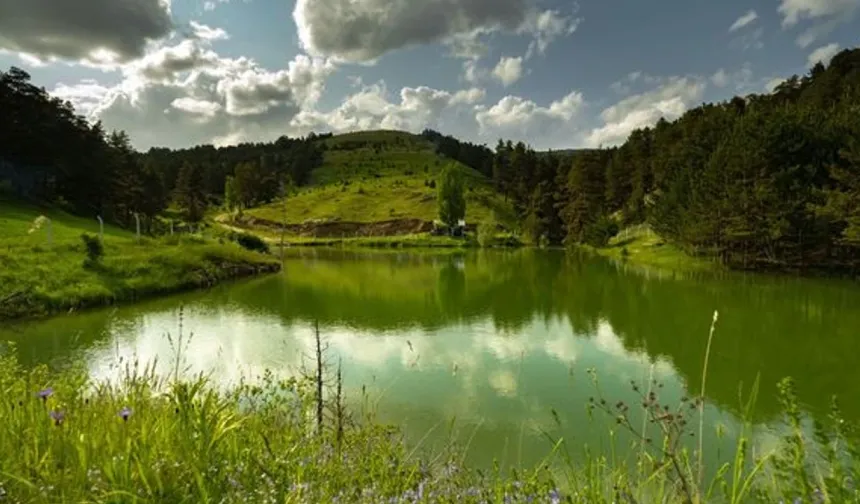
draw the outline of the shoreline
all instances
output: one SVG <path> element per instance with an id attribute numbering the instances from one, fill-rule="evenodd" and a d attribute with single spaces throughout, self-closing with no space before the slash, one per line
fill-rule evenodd
<path id="1" fill-rule="evenodd" d="M 68 247 L 51 258 L 40 257 L 44 252 L 18 258 L 18 267 L 22 275 L 0 299 L 0 322 L 21 322 L 42 319 L 67 313 L 133 303 L 162 296 L 205 289 L 221 283 L 280 272 L 283 264 L 277 258 L 244 250 L 236 245 L 213 242 L 146 245 L 109 242 L 107 247 L 109 254 L 119 248 L 124 255 L 116 256 L 109 255 L 97 265 L 83 268 L 75 264 L 80 271 L 65 269 L 72 254 L 79 259 Z"/>

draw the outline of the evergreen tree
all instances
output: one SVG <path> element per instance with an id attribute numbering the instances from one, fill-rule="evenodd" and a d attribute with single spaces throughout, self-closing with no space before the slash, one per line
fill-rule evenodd
<path id="1" fill-rule="evenodd" d="M 189 222 L 196 223 L 202 220 L 206 209 L 206 196 L 203 187 L 203 173 L 199 166 L 186 161 L 180 169 L 177 180 L 176 189 L 176 202 L 183 211 L 185 217 Z"/>

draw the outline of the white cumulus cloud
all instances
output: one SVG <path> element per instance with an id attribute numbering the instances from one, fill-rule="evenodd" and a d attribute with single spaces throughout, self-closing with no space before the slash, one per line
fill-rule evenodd
<path id="1" fill-rule="evenodd" d="M 523 69 L 523 57 L 502 57 L 492 71 L 493 76 L 497 79 L 506 87 L 516 82 L 522 77 Z"/>
<path id="2" fill-rule="evenodd" d="M 829 64 L 831 59 L 839 52 L 839 45 L 835 43 L 832 43 L 818 48 L 811 52 L 808 58 L 807 63 L 810 68 L 819 62 L 823 63 L 825 66 Z"/>
<path id="3" fill-rule="evenodd" d="M 669 77 L 655 89 L 639 94 L 630 96 L 603 110 L 600 115 L 603 125 L 595 128 L 583 138 L 585 145 L 591 147 L 619 145 L 636 129 L 653 125 L 661 118 L 673 120 L 679 117 L 701 99 L 705 86 L 703 79 L 691 77 Z"/>

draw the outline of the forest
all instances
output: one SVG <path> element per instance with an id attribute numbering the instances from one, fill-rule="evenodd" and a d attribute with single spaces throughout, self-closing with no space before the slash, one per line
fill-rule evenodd
<path id="1" fill-rule="evenodd" d="M 157 233 L 158 217 L 175 201 L 188 222 L 200 221 L 207 206 L 221 204 L 228 177 L 236 176 L 239 199 L 248 205 L 270 201 L 279 195 L 285 184 L 306 184 L 312 170 L 322 162 L 322 153 L 312 134 L 305 138 L 293 139 L 283 136 L 270 143 L 243 144 L 217 148 L 209 144 L 180 150 L 154 148 L 145 153 L 135 151 L 127 134 L 122 131 L 106 132 L 100 121 L 92 124 L 74 112 L 72 105 L 57 98 L 31 83 L 31 77 L 23 70 L 13 67 L 7 72 L 0 72 L 0 110 L 4 119 L 0 124 L 0 184 L 8 186 L 5 190 L 20 198 L 42 203 L 56 204 L 71 212 L 89 216 L 100 215 L 106 220 L 128 228 L 134 221 L 133 214 L 139 214 L 146 232 Z"/>
<path id="2" fill-rule="evenodd" d="M 745 269 L 816 270 L 857 271 L 860 259 L 860 48 L 837 53 L 827 67 L 819 63 L 803 76 L 790 76 L 771 93 L 750 95 L 692 109 L 673 122 L 661 119 L 655 126 L 634 131 L 622 145 L 606 149 L 585 150 L 569 155 L 537 153 L 523 144 L 500 141 L 493 152 L 486 148 L 476 155 L 476 147 L 429 131 L 424 135 L 434 139 L 440 152 L 491 175 L 499 191 L 514 201 L 525 233 L 552 243 L 586 243 L 600 247 L 622 227 L 647 222 L 660 235 L 693 255 L 715 257 L 728 266 Z"/>
<path id="3" fill-rule="evenodd" d="M 490 179 L 497 191 L 512 203 L 520 219 L 520 231 L 534 243 L 603 246 L 623 227 L 647 222 L 662 237 L 692 255 L 712 257 L 733 268 L 754 269 L 857 271 L 860 259 L 860 49 L 841 51 L 826 67 L 819 63 L 804 76 L 791 76 L 770 93 L 753 94 L 691 109 L 675 121 L 660 120 L 655 126 L 634 131 L 621 146 L 559 153 L 539 152 L 524 143 L 500 139 L 494 149 L 427 129 L 420 134 L 441 156 L 470 166 Z M 21 197 L 55 203 L 83 214 L 97 213 L 120 225 L 129 225 L 135 212 L 143 216 L 151 233 L 159 215 L 174 202 L 189 221 L 201 220 L 206 207 L 223 204 L 225 196 L 244 207 L 267 203 L 285 194 L 286 188 L 309 185 L 312 171 L 322 164 L 328 134 L 293 138 L 282 136 L 273 142 L 220 147 L 204 145 L 178 150 L 158 148 L 136 153 L 124 131 L 106 132 L 101 123 L 91 124 L 76 114 L 72 106 L 31 83 L 29 74 L 14 67 L 0 74 L 0 109 L 5 120 L 0 123 L 0 184 Z M 361 148 L 364 143 L 338 145 L 339 149 Z"/>

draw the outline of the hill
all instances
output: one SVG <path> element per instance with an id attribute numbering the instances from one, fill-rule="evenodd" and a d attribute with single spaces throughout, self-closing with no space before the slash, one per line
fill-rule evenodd
<path id="1" fill-rule="evenodd" d="M 280 227 L 283 222 L 289 223 L 289 234 L 306 236 L 395 235 L 425 231 L 437 215 L 436 183 L 441 170 L 452 163 L 465 175 L 467 204 L 466 221 L 469 226 L 492 221 L 510 229 L 515 228 L 517 220 L 512 205 L 495 190 L 490 179 L 474 169 L 437 153 L 436 146 L 424 137 L 404 132 L 381 130 L 320 137 L 316 141 L 323 153 L 321 164 L 310 172 L 310 184 L 300 188 L 285 201 L 278 199 L 270 203 L 247 209 L 233 223 L 253 228 Z M 373 225 L 385 222 L 385 226 Z"/>

